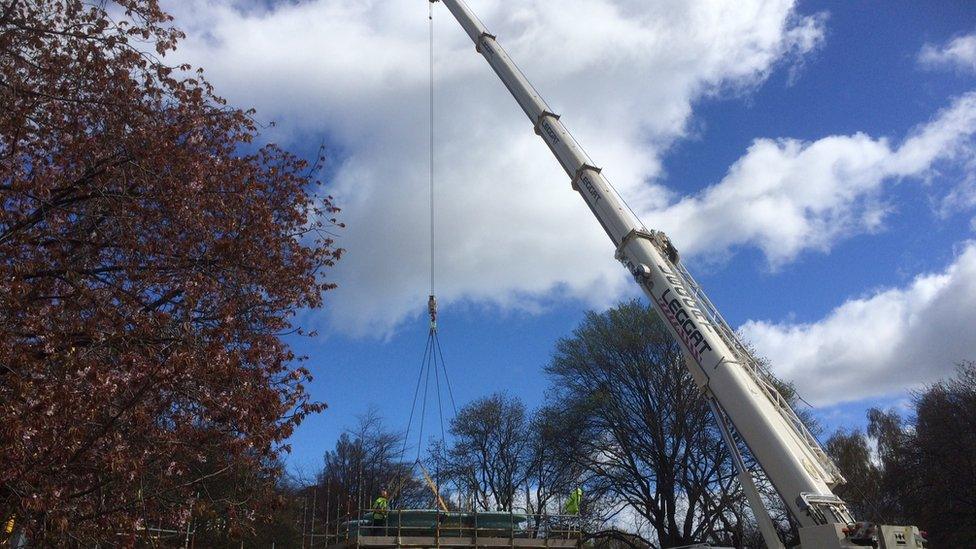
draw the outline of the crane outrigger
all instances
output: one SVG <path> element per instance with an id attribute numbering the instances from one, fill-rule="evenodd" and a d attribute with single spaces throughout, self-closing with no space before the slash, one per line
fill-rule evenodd
<path id="1" fill-rule="evenodd" d="M 571 180 L 572 188 L 578 191 L 615 246 L 615 257 L 628 269 L 682 346 L 687 368 L 708 399 L 736 465 L 738 475 L 769 547 L 783 547 L 733 440 L 729 424 L 743 440 L 799 526 L 800 545 L 805 549 L 825 549 L 873 546 L 885 549 L 923 547 L 924 540 L 916 527 L 859 524 L 832 488 L 846 481 L 836 466 L 766 375 L 761 366 L 736 335 L 682 263 L 677 249 L 663 232 L 647 229 L 620 197 L 594 161 L 593 162 L 509 56 L 462 0 L 440 0 L 449 9 L 528 117 Z"/>

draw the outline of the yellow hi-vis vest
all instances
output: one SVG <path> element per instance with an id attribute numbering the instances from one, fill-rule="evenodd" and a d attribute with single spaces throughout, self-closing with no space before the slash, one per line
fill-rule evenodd
<path id="1" fill-rule="evenodd" d="M 387 498 L 380 496 L 374 501 L 373 508 L 373 518 L 382 520 L 386 518 L 386 515 L 389 508 L 389 503 Z"/>
<path id="2" fill-rule="evenodd" d="M 565 506 L 565 513 L 573 515 L 578 515 L 580 512 L 580 508 L 583 496 L 583 492 L 581 488 L 576 488 L 570 495 Z"/>

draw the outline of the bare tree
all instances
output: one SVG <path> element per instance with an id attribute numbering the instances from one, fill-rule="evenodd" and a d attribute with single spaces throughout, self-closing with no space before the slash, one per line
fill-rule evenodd
<path id="1" fill-rule="evenodd" d="M 355 517 L 360 510 L 368 509 L 383 489 L 389 491 L 392 506 L 396 508 L 407 508 L 428 505 L 431 495 L 420 480 L 416 478 L 413 464 L 402 462 L 403 444 L 403 435 L 385 428 L 382 419 L 375 410 L 371 410 L 359 418 L 357 426 L 340 435 L 333 450 L 326 452 L 324 459 L 324 466 L 312 491 L 306 491 L 306 499 L 315 504 L 316 518 L 314 522 L 317 530 L 326 534 L 326 527 L 331 533 L 339 521 L 349 517 Z"/>
<path id="2" fill-rule="evenodd" d="M 470 403 L 462 408 L 452 422 L 450 432 L 454 440 L 443 452 L 441 474 L 455 483 L 463 493 L 470 496 L 475 507 L 484 510 L 514 510 L 516 499 L 529 476 L 532 456 L 532 443 L 529 433 L 529 422 L 524 404 L 520 400 L 499 393 Z"/>
<path id="3" fill-rule="evenodd" d="M 533 516 L 536 529 L 540 527 L 545 515 L 560 514 L 562 502 L 572 490 L 586 484 L 586 472 L 576 453 L 578 432 L 577 426 L 572 417 L 554 406 L 547 406 L 538 410 L 533 416 L 529 425 L 529 460 L 527 476 L 524 484 L 526 511 Z"/>
<path id="4" fill-rule="evenodd" d="M 682 362 L 681 351 L 653 310 L 636 301 L 619 305 L 603 314 L 589 313 L 571 338 L 560 340 L 548 369 L 553 382 L 553 393 L 561 407 L 573 410 L 583 436 L 577 437 L 578 457 L 618 502 L 648 520 L 662 547 L 709 541 L 732 544 L 740 531 L 741 497 L 731 461 L 706 402 Z"/>

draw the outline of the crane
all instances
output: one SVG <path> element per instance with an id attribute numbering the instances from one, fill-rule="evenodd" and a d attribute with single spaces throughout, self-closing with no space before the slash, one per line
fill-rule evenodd
<path id="1" fill-rule="evenodd" d="M 759 363 L 737 336 L 682 263 L 677 249 L 663 232 L 648 229 L 626 205 L 596 164 L 586 153 L 503 48 L 463 0 L 441 0 L 518 103 L 571 180 L 572 189 L 578 191 L 615 246 L 615 257 L 628 269 L 682 348 L 686 366 L 707 398 L 733 456 L 737 474 L 769 547 L 783 547 L 731 434 L 730 427 L 741 437 L 799 526 L 801 546 L 806 549 L 861 547 L 868 543 L 884 549 L 923 547 L 924 539 L 914 526 L 867 525 L 856 521 L 845 503 L 832 489 L 846 480 L 783 396 L 769 380 Z"/>

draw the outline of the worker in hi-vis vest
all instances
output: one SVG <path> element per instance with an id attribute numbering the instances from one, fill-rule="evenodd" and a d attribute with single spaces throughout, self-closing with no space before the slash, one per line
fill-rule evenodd
<path id="1" fill-rule="evenodd" d="M 578 487 L 572 491 L 565 505 L 565 513 L 571 515 L 579 515 L 583 496 L 583 492 L 582 488 Z"/>
<path id="2" fill-rule="evenodd" d="M 3 529 L 3 534 L 0 538 L 0 546 L 5 547 L 9 547 L 13 549 L 23 549 L 27 548 L 27 540 L 23 528 L 18 528 L 16 515 L 12 515 L 5 523 Z M 3 542 L 3 539 L 7 539 L 6 543 Z"/>
<path id="3" fill-rule="evenodd" d="M 383 528 L 377 533 L 380 535 L 386 535 L 387 513 L 388 515 L 389 507 L 388 493 L 385 489 L 381 491 L 380 496 L 376 498 L 373 504 L 372 515 L 374 526 L 380 526 Z"/>

